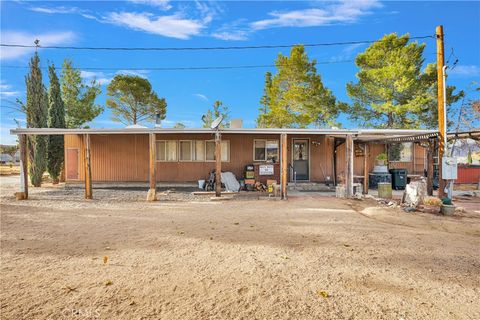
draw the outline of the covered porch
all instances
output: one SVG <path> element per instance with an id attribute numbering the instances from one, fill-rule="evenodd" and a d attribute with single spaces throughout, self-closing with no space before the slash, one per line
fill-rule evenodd
<path id="1" fill-rule="evenodd" d="M 22 193 L 28 199 L 28 173 L 26 163 L 26 140 L 28 135 L 65 135 L 65 167 L 67 182 L 85 184 L 85 198 L 89 199 L 93 198 L 93 183 L 110 183 L 129 182 L 148 183 L 149 193 L 148 200 L 156 200 L 157 183 L 180 182 L 194 182 L 204 178 L 210 172 L 214 170 L 218 172 L 227 171 L 233 172 L 237 178 L 243 177 L 246 165 L 254 164 L 257 179 L 276 180 L 280 187 L 280 198 L 287 199 L 288 190 L 287 185 L 305 182 L 337 185 L 345 184 L 347 197 L 353 195 L 353 186 L 357 181 L 363 184 L 364 192 L 368 192 L 368 174 L 373 166 L 376 155 L 384 150 L 386 139 L 404 138 L 424 134 L 432 134 L 436 132 L 424 130 L 385 130 L 321 129 L 222 129 L 217 132 L 207 129 L 170 129 L 156 128 L 114 129 L 43 129 L 28 128 L 11 130 L 13 134 L 19 135 L 22 153 Z M 412 174 L 422 174 L 425 168 L 425 158 L 422 146 L 415 146 Z M 259 171 L 262 166 L 267 166 L 271 172 L 261 175 Z M 221 191 L 216 189 L 216 195 L 220 197 Z"/>

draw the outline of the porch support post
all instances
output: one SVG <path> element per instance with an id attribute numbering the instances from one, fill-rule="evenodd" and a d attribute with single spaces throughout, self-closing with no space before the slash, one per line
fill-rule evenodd
<path id="1" fill-rule="evenodd" d="M 156 193 L 156 138 L 155 133 L 149 133 L 149 190 L 147 196 L 147 201 L 155 201 L 157 200 Z"/>
<path id="2" fill-rule="evenodd" d="M 349 197 L 353 196 L 353 150 L 354 148 L 353 143 L 353 138 L 350 134 L 346 136 L 346 171 L 345 169 L 346 175 L 345 173 L 346 196 Z"/>
<path id="3" fill-rule="evenodd" d="M 221 135 L 219 131 L 217 130 L 215 134 L 215 159 L 216 163 L 215 168 L 215 196 L 220 198 L 221 194 Z"/>
<path id="4" fill-rule="evenodd" d="M 369 182 L 369 145 L 370 144 L 366 143 L 364 145 L 364 169 L 363 190 L 363 194 L 368 194 Z"/>
<path id="5" fill-rule="evenodd" d="M 26 135 L 19 135 L 20 157 L 20 191 L 16 195 L 18 200 L 24 200 L 28 199 L 28 168 L 27 139 L 28 139 Z"/>
<path id="6" fill-rule="evenodd" d="M 433 185 L 434 165 L 434 160 L 435 144 L 433 139 L 430 139 L 428 143 L 427 156 L 427 194 L 430 196 L 434 195 L 433 194 Z"/>
<path id="7" fill-rule="evenodd" d="M 287 174 L 288 170 L 287 163 L 288 162 L 287 149 L 288 144 L 287 141 L 287 134 L 282 132 L 281 137 L 281 164 L 280 162 L 281 168 L 281 199 L 283 200 L 287 200 L 287 179 L 288 181 Z"/>
<path id="8" fill-rule="evenodd" d="M 92 180 L 91 165 L 90 144 L 90 135 L 88 134 L 84 134 L 83 139 L 84 137 L 84 141 L 85 169 L 85 199 L 91 199 L 93 198 L 92 189 Z"/>

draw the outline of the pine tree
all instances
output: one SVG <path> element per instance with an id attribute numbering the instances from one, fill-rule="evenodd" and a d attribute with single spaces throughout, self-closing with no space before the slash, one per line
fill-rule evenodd
<path id="1" fill-rule="evenodd" d="M 259 109 L 259 115 L 256 121 L 257 123 L 257 127 L 262 128 L 263 128 L 267 127 L 266 118 L 265 120 L 266 115 L 269 111 L 269 107 L 271 102 L 271 97 L 270 99 L 271 94 L 272 84 L 272 76 L 271 72 L 266 72 L 265 76 L 265 80 L 264 91 L 260 101 L 261 106 Z"/>
<path id="2" fill-rule="evenodd" d="M 262 127 L 286 128 L 291 127 L 295 127 L 304 128 L 313 125 L 317 127 L 325 126 L 336 125 L 336 118 L 344 106 L 344 104 L 338 103 L 332 92 L 324 86 L 320 76 L 317 72 L 315 60 L 310 60 L 303 46 L 297 45 L 292 48 L 289 57 L 279 53 L 275 64 L 278 71 L 273 77 L 267 73 L 266 75 L 264 93 L 260 102 L 263 106 L 257 119 L 257 124 Z"/>
<path id="3" fill-rule="evenodd" d="M 206 114 L 202 116 L 203 126 L 205 128 L 210 128 L 214 120 L 222 116 L 223 119 L 221 125 L 220 123 L 220 128 L 228 128 L 229 126 L 229 109 L 227 106 L 223 105 L 223 102 L 217 99 L 214 103 L 213 108 L 208 110 Z"/>
<path id="4" fill-rule="evenodd" d="M 36 52 L 30 62 L 30 73 L 25 77 L 27 92 L 27 103 L 26 107 L 27 119 L 27 128 L 46 128 L 47 126 L 48 101 L 46 90 L 42 83 L 42 76 L 39 64 L 40 60 L 38 54 Z M 33 186 L 38 187 L 41 185 L 43 173 L 45 172 L 46 166 L 47 136 L 30 136 L 28 143 L 30 165 L 29 170 L 31 182 Z"/>
<path id="5" fill-rule="evenodd" d="M 57 77 L 54 65 L 50 65 L 49 68 L 50 85 L 48 97 L 48 128 L 65 128 L 65 107 L 61 95 L 59 79 Z M 64 160 L 64 140 L 62 135 L 52 135 L 48 137 L 47 168 L 51 178 L 52 178 L 54 184 L 58 183 Z"/>

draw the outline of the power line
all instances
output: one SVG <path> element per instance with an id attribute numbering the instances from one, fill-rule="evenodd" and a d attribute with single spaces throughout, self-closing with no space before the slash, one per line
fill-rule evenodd
<path id="1" fill-rule="evenodd" d="M 169 71 L 208 70 L 217 70 L 240 69 L 247 69 L 270 68 L 276 67 L 279 65 L 272 64 L 268 65 L 249 65 L 227 66 L 218 66 L 178 67 L 134 67 L 120 68 L 104 67 L 77 67 L 74 69 L 85 70 L 108 71 Z M 343 63 L 347 63 L 354 62 L 354 60 L 339 60 L 337 61 L 324 61 L 316 62 L 316 65 L 336 64 Z M 1 68 L 16 69 L 28 69 L 28 66 L 22 66 L 2 65 Z M 45 67 L 41 67 L 41 69 L 48 69 Z"/>
<path id="2" fill-rule="evenodd" d="M 196 51 L 219 50 L 235 50 L 258 49 L 289 48 L 298 45 L 302 45 L 306 47 L 334 46 L 343 45 L 368 44 L 380 41 L 382 40 L 368 40 L 356 41 L 338 42 L 322 43 L 300 44 L 274 45 L 243 46 L 228 46 L 206 47 L 91 47 L 69 46 L 48 46 L 36 45 L 14 44 L 0 44 L 1 47 L 28 48 L 47 49 L 74 50 L 93 50 L 116 51 Z M 435 35 L 428 35 L 424 36 L 409 37 L 410 40 L 417 39 L 435 38 Z"/>

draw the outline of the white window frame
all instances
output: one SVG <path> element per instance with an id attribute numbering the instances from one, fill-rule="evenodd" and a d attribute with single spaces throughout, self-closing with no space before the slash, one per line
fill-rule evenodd
<path id="1" fill-rule="evenodd" d="M 230 140 L 221 140 L 221 144 L 222 142 L 226 142 L 228 145 L 228 147 L 227 160 L 221 160 L 221 162 L 224 162 L 229 163 L 230 161 Z M 207 160 L 207 146 L 206 148 L 207 142 L 214 142 L 215 144 L 215 140 L 205 140 L 205 162 L 216 162 L 216 160 Z"/>
<path id="2" fill-rule="evenodd" d="M 178 140 L 178 162 L 190 162 L 194 161 L 193 158 L 193 141 L 196 141 L 194 140 Z M 180 146 L 181 142 L 190 142 L 190 160 L 184 160 L 180 159 L 181 157 L 181 148 Z"/>
<path id="3" fill-rule="evenodd" d="M 205 162 L 206 160 L 206 145 L 204 141 L 205 140 L 192 140 L 192 162 Z M 203 146 L 203 155 L 202 159 L 198 160 L 196 158 L 196 146 L 197 142 L 200 142 Z"/>
<path id="4" fill-rule="evenodd" d="M 178 140 L 156 140 L 156 146 L 155 144 L 156 150 L 156 154 L 158 154 L 157 142 L 165 142 L 165 148 L 163 151 L 165 160 L 159 160 L 157 159 L 157 155 L 155 158 L 156 162 L 179 162 L 179 144 Z M 174 141 L 176 145 L 176 160 L 166 160 L 167 159 L 166 150 L 167 143 L 173 141 Z"/>
<path id="5" fill-rule="evenodd" d="M 267 162 L 267 142 L 269 141 L 273 141 L 277 142 L 277 163 L 279 162 L 280 154 L 280 144 L 279 140 L 275 139 L 254 139 L 253 148 L 253 161 L 256 162 Z M 265 143 L 265 156 L 264 160 L 259 160 L 255 159 L 255 145 L 256 141 L 264 141 Z"/>

